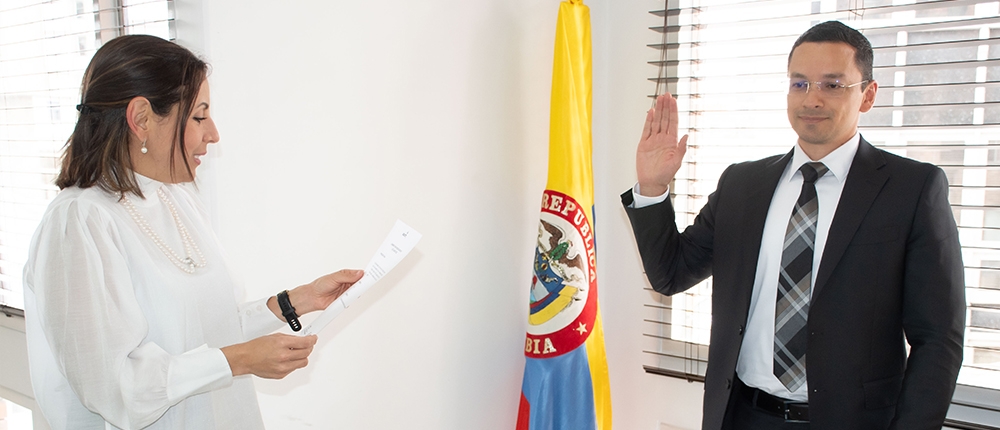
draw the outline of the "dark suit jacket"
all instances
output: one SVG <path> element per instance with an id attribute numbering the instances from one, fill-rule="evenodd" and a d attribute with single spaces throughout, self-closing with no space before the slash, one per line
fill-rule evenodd
<path id="1" fill-rule="evenodd" d="M 951 399 L 962 360 L 965 319 L 964 271 L 954 216 L 949 205 L 947 179 L 940 168 L 880 151 L 862 139 L 849 173 L 830 230 L 817 275 L 808 316 L 807 373 L 811 430 L 916 429 L 940 429 Z M 648 278 L 655 291 L 669 295 L 680 292 L 713 275 L 711 346 L 705 384 L 703 430 L 719 430 L 731 393 L 756 270 L 764 223 L 776 185 L 792 153 L 733 165 L 722 174 L 718 186 L 692 225 L 679 234 L 670 201 L 633 210 L 631 190 L 622 195 Z M 910 342 L 909 357 L 903 343 Z"/>

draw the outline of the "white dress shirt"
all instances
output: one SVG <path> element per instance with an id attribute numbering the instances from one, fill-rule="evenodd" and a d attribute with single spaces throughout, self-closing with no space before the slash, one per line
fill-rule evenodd
<path id="1" fill-rule="evenodd" d="M 808 400 L 808 382 L 794 392 L 790 392 L 773 373 L 773 351 L 775 310 L 777 295 L 777 286 L 785 233 L 793 209 L 801 190 L 803 178 L 798 169 L 804 164 L 812 161 L 797 143 L 793 150 L 793 156 L 780 178 L 771 201 L 765 222 L 746 329 L 736 369 L 740 379 L 747 385 L 786 399 L 804 402 Z M 849 171 L 859 145 L 860 135 L 856 133 L 850 140 L 820 160 L 830 171 L 816 181 L 816 187 L 819 209 L 815 242 L 812 284 L 814 285 L 830 227 Z M 639 208 L 664 201 L 669 193 L 654 197 L 645 197 L 638 194 L 638 184 L 633 189 L 634 207 Z"/>
<path id="2" fill-rule="evenodd" d="M 73 187 L 62 190 L 49 206 L 33 239 L 24 272 L 26 326 L 32 384 L 41 411 L 53 429 L 263 429 L 251 376 L 233 377 L 226 358 L 219 348 L 257 337 L 280 328 L 284 324 L 266 307 L 266 299 L 241 305 L 243 294 L 242 285 L 235 282 L 194 188 L 189 184 L 165 184 L 136 175 L 145 199 L 130 194 L 130 200 L 155 233 L 182 258 L 185 250 L 177 226 L 167 206 L 158 198 L 156 188 L 163 188 L 187 230 L 203 254 L 207 265 L 190 274 L 175 266 L 118 201 L 118 196 L 95 187 L 84 189 Z"/>

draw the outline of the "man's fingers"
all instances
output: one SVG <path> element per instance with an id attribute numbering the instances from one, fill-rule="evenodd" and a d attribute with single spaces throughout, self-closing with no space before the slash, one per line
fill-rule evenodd
<path id="1" fill-rule="evenodd" d="M 665 130 L 669 135 L 677 136 L 678 132 L 678 125 L 679 119 L 677 101 L 670 95 L 668 95 L 669 99 L 667 101 L 667 122 Z"/>
<path id="2" fill-rule="evenodd" d="M 653 116 L 654 110 L 650 108 L 647 112 L 646 119 L 644 123 L 643 130 L 641 136 L 641 140 L 645 140 L 649 138 L 651 134 L 651 129 L 653 120 Z"/>
<path id="3" fill-rule="evenodd" d="M 659 95 L 661 96 L 657 97 L 656 104 L 654 111 L 653 121 L 651 130 L 651 134 L 655 134 L 665 131 L 661 129 L 661 124 L 663 117 L 663 111 L 664 95 Z"/>
<path id="4" fill-rule="evenodd" d="M 670 97 L 669 93 L 660 96 L 660 99 L 658 103 L 658 110 L 661 112 L 660 121 L 658 125 L 659 131 L 661 133 L 669 133 L 669 122 L 670 116 L 669 107 Z"/>

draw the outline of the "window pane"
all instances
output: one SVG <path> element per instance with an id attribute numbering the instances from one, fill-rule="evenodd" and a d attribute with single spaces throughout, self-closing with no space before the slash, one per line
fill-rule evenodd
<path id="1" fill-rule="evenodd" d="M 6 0 L 0 4 L 0 305 L 17 308 L 23 308 L 21 273 L 27 255 L 30 239 L 48 203 L 58 191 L 53 182 L 58 174 L 61 151 L 76 122 L 82 72 L 101 43 L 117 35 L 122 24 L 126 33 L 144 33 L 172 39 L 172 3 L 164 0 L 125 0 L 119 8 L 106 0 Z"/>

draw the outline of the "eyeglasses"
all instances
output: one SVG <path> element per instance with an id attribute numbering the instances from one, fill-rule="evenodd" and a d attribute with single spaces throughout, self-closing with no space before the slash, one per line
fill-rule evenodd
<path id="1" fill-rule="evenodd" d="M 850 88 L 868 83 L 870 80 L 865 80 L 852 84 L 844 84 L 837 80 L 811 82 L 804 80 L 794 79 L 789 81 L 788 92 L 789 95 L 799 95 L 808 93 L 810 88 L 818 90 L 822 95 L 832 97 L 839 97 L 844 95 L 847 91 Z"/>

